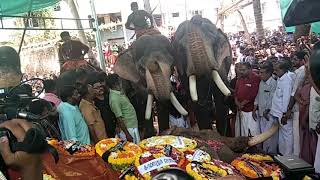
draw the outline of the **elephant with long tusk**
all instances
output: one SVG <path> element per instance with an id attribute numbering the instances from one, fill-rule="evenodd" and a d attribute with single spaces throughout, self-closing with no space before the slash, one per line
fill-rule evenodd
<path id="1" fill-rule="evenodd" d="M 172 90 L 170 79 L 172 72 L 172 68 L 174 61 L 170 41 L 165 36 L 159 35 L 143 35 L 136 41 L 132 45 L 129 49 L 119 55 L 113 70 L 122 78 L 127 80 L 134 84 L 138 88 L 134 88 L 139 91 L 144 91 L 145 96 L 141 98 L 145 98 L 145 112 L 144 119 L 150 119 L 152 114 L 152 106 L 154 101 L 158 101 L 158 110 L 160 122 L 159 123 L 159 127 L 160 131 L 164 130 L 169 128 L 169 111 L 168 111 L 170 103 L 176 108 L 179 113 L 185 116 L 188 113 L 175 96 Z"/>
<path id="2" fill-rule="evenodd" d="M 198 148 L 202 149 L 206 151 L 213 157 L 216 159 L 219 159 L 225 162 L 229 163 L 237 157 L 237 153 L 241 153 L 245 152 L 248 147 L 251 147 L 259 144 L 270 138 L 272 135 L 278 131 L 279 125 L 278 123 L 274 123 L 272 127 L 268 130 L 263 133 L 253 137 L 236 137 L 234 138 L 222 136 L 215 130 L 203 130 L 197 131 L 189 129 L 177 128 L 172 128 L 163 132 L 162 135 L 169 135 L 182 136 L 194 139 L 198 142 Z"/>
<path id="3" fill-rule="evenodd" d="M 217 121 L 218 131 L 224 135 L 226 125 L 227 107 L 225 106 L 224 99 L 225 96 L 230 96 L 231 92 L 228 87 L 227 78 L 232 59 L 232 53 L 228 38 L 223 32 L 207 19 L 203 18 L 200 16 L 195 16 L 190 20 L 188 20 L 179 25 L 172 43 L 176 60 L 176 64 L 183 85 L 185 89 L 189 89 L 191 99 L 194 103 L 193 107 L 198 123 L 200 129 L 212 129 L 211 123 L 213 118 L 212 105 L 214 99 Z"/>

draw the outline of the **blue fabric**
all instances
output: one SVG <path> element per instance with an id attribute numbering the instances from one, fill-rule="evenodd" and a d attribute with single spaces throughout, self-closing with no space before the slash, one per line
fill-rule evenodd
<path id="1" fill-rule="evenodd" d="M 87 124 L 86 124 L 85 120 L 78 107 L 79 106 L 74 106 L 66 102 L 61 102 L 57 109 L 59 113 L 59 126 L 61 133 L 62 139 L 65 140 L 73 140 L 78 141 L 82 144 L 90 144 L 90 136 Z"/>

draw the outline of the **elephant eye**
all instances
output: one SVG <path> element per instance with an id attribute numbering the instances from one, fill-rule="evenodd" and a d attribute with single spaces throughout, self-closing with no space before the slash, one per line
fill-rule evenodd
<path id="1" fill-rule="evenodd" d="M 143 74 L 146 72 L 145 68 L 144 68 L 140 66 L 139 68 L 139 72 Z"/>

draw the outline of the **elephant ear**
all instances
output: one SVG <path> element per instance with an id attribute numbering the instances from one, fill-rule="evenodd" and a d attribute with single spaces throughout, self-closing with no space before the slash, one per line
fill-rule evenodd
<path id="1" fill-rule="evenodd" d="M 217 62 L 219 63 L 220 67 L 219 72 L 222 77 L 227 77 L 227 75 L 229 72 L 232 61 L 232 51 L 231 46 L 229 42 L 228 38 L 225 33 L 223 33 L 219 28 L 217 38 L 218 46 L 214 46 L 214 50 Z"/>
<path id="2" fill-rule="evenodd" d="M 133 58 L 132 53 L 130 48 L 123 53 L 119 55 L 115 64 L 114 68 L 114 72 L 120 76 L 122 78 L 130 81 L 136 83 L 138 83 L 140 79 L 140 76 Z"/>

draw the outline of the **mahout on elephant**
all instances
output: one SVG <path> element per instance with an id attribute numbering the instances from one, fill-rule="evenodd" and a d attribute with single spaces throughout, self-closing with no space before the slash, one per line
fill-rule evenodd
<path id="1" fill-rule="evenodd" d="M 230 67 L 232 59 L 232 51 L 227 36 L 210 21 L 200 16 L 195 16 L 190 20 L 184 21 L 177 29 L 173 42 L 172 41 L 176 61 L 175 65 L 177 66 L 180 78 L 185 89 L 189 89 L 191 98 L 194 103 L 192 108 L 194 111 L 200 129 L 212 129 L 213 113 L 213 103 L 215 108 L 216 120 L 218 132 L 221 134 L 225 134 L 227 124 L 226 119 L 228 112 L 228 108 L 224 102 L 225 96 L 229 96 L 231 93 L 228 88 L 227 77 Z"/>

